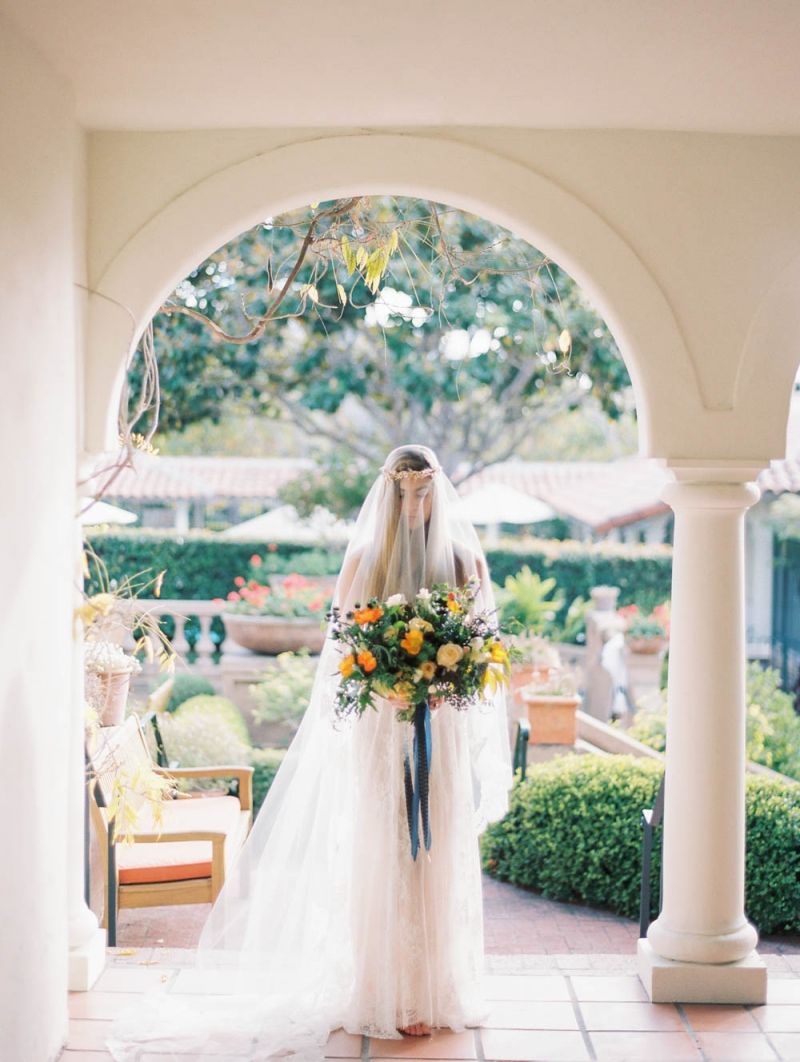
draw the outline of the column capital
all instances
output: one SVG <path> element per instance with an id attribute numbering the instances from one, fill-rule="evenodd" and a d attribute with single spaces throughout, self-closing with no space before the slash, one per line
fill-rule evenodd
<path id="1" fill-rule="evenodd" d="M 697 510 L 727 510 L 736 515 L 741 514 L 757 502 L 760 496 L 760 490 L 754 481 L 737 481 L 710 482 L 699 480 L 680 480 L 665 485 L 662 489 L 661 497 L 675 512 Z"/>
<path id="2" fill-rule="evenodd" d="M 746 483 L 756 481 L 761 472 L 769 466 L 769 461 L 762 459 L 748 459 L 668 458 L 663 462 L 675 477 L 676 481 L 683 483 L 710 484 L 714 483 L 727 484 Z"/>

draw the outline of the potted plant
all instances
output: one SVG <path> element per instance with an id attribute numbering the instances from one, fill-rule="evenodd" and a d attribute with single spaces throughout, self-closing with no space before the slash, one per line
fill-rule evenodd
<path id="1" fill-rule="evenodd" d="M 574 746 L 577 734 L 576 711 L 581 702 L 574 675 L 565 668 L 555 670 L 543 681 L 530 683 L 519 691 L 526 708 L 530 727 L 529 744 Z"/>
<path id="2" fill-rule="evenodd" d="M 125 652 L 120 645 L 109 641 L 91 639 L 86 641 L 84 656 L 85 688 L 86 699 L 97 714 L 99 726 L 120 726 L 124 720 L 131 678 L 141 670 L 141 665 L 135 657 Z"/>
<path id="3" fill-rule="evenodd" d="M 670 615 L 668 602 L 654 607 L 650 613 L 644 613 L 635 603 L 616 610 L 617 614 L 623 619 L 625 640 L 627 646 L 631 652 L 654 656 L 666 647 L 669 635 Z"/>
<path id="4" fill-rule="evenodd" d="M 227 594 L 228 606 L 222 616 L 228 636 L 239 645 L 254 652 L 272 655 L 304 648 L 316 653 L 321 651 L 325 635 L 324 620 L 330 606 L 330 592 L 322 583 L 294 573 L 279 579 L 261 581 L 258 577 L 262 563 L 261 556 L 255 554 L 251 557 L 249 579 L 239 575 L 234 579 L 235 589 Z"/>

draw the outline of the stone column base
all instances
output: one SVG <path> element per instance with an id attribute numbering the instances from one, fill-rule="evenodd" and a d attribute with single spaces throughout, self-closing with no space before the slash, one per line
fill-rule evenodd
<path id="1" fill-rule="evenodd" d="M 646 939 L 639 939 L 638 944 L 638 966 L 640 978 L 652 1003 L 765 1004 L 767 989 L 767 967 L 755 951 L 740 961 L 722 964 L 696 963 L 669 960 L 658 955 Z"/>
<path id="2" fill-rule="evenodd" d="M 88 941 L 77 947 L 70 948 L 68 954 L 68 987 L 70 991 L 88 991 L 93 986 L 105 967 L 106 957 L 106 931 L 98 927 Z"/>

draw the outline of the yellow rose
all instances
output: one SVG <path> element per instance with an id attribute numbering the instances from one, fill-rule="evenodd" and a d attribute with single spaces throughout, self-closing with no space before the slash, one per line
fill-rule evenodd
<path id="1" fill-rule="evenodd" d="M 436 671 L 436 664 L 432 661 L 426 661 L 421 664 L 419 669 L 423 678 L 429 682 L 434 678 Z"/>
<path id="2" fill-rule="evenodd" d="M 446 670 L 453 671 L 457 670 L 458 665 L 464 656 L 464 649 L 460 646 L 454 643 L 447 643 L 439 648 L 436 659 L 438 664 Z"/>
<path id="3" fill-rule="evenodd" d="M 419 617 L 413 617 L 409 623 L 409 629 L 424 632 L 432 632 L 434 629 L 432 625 L 427 621 Z"/>

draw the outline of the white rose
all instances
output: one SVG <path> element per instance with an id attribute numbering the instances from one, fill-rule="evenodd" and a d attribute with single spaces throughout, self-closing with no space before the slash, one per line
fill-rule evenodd
<path id="1" fill-rule="evenodd" d="M 390 607 L 404 605 L 406 604 L 406 597 L 401 593 L 393 595 L 386 600 L 387 607 Z"/>
<path id="2" fill-rule="evenodd" d="M 464 654 L 464 649 L 460 646 L 453 643 L 446 643 L 440 647 L 437 653 L 437 663 L 446 670 L 455 671 Z"/>
<path id="3" fill-rule="evenodd" d="M 417 594 L 417 600 L 420 600 L 424 602 L 429 602 L 431 598 L 431 591 L 426 588 L 421 588 Z"/>

